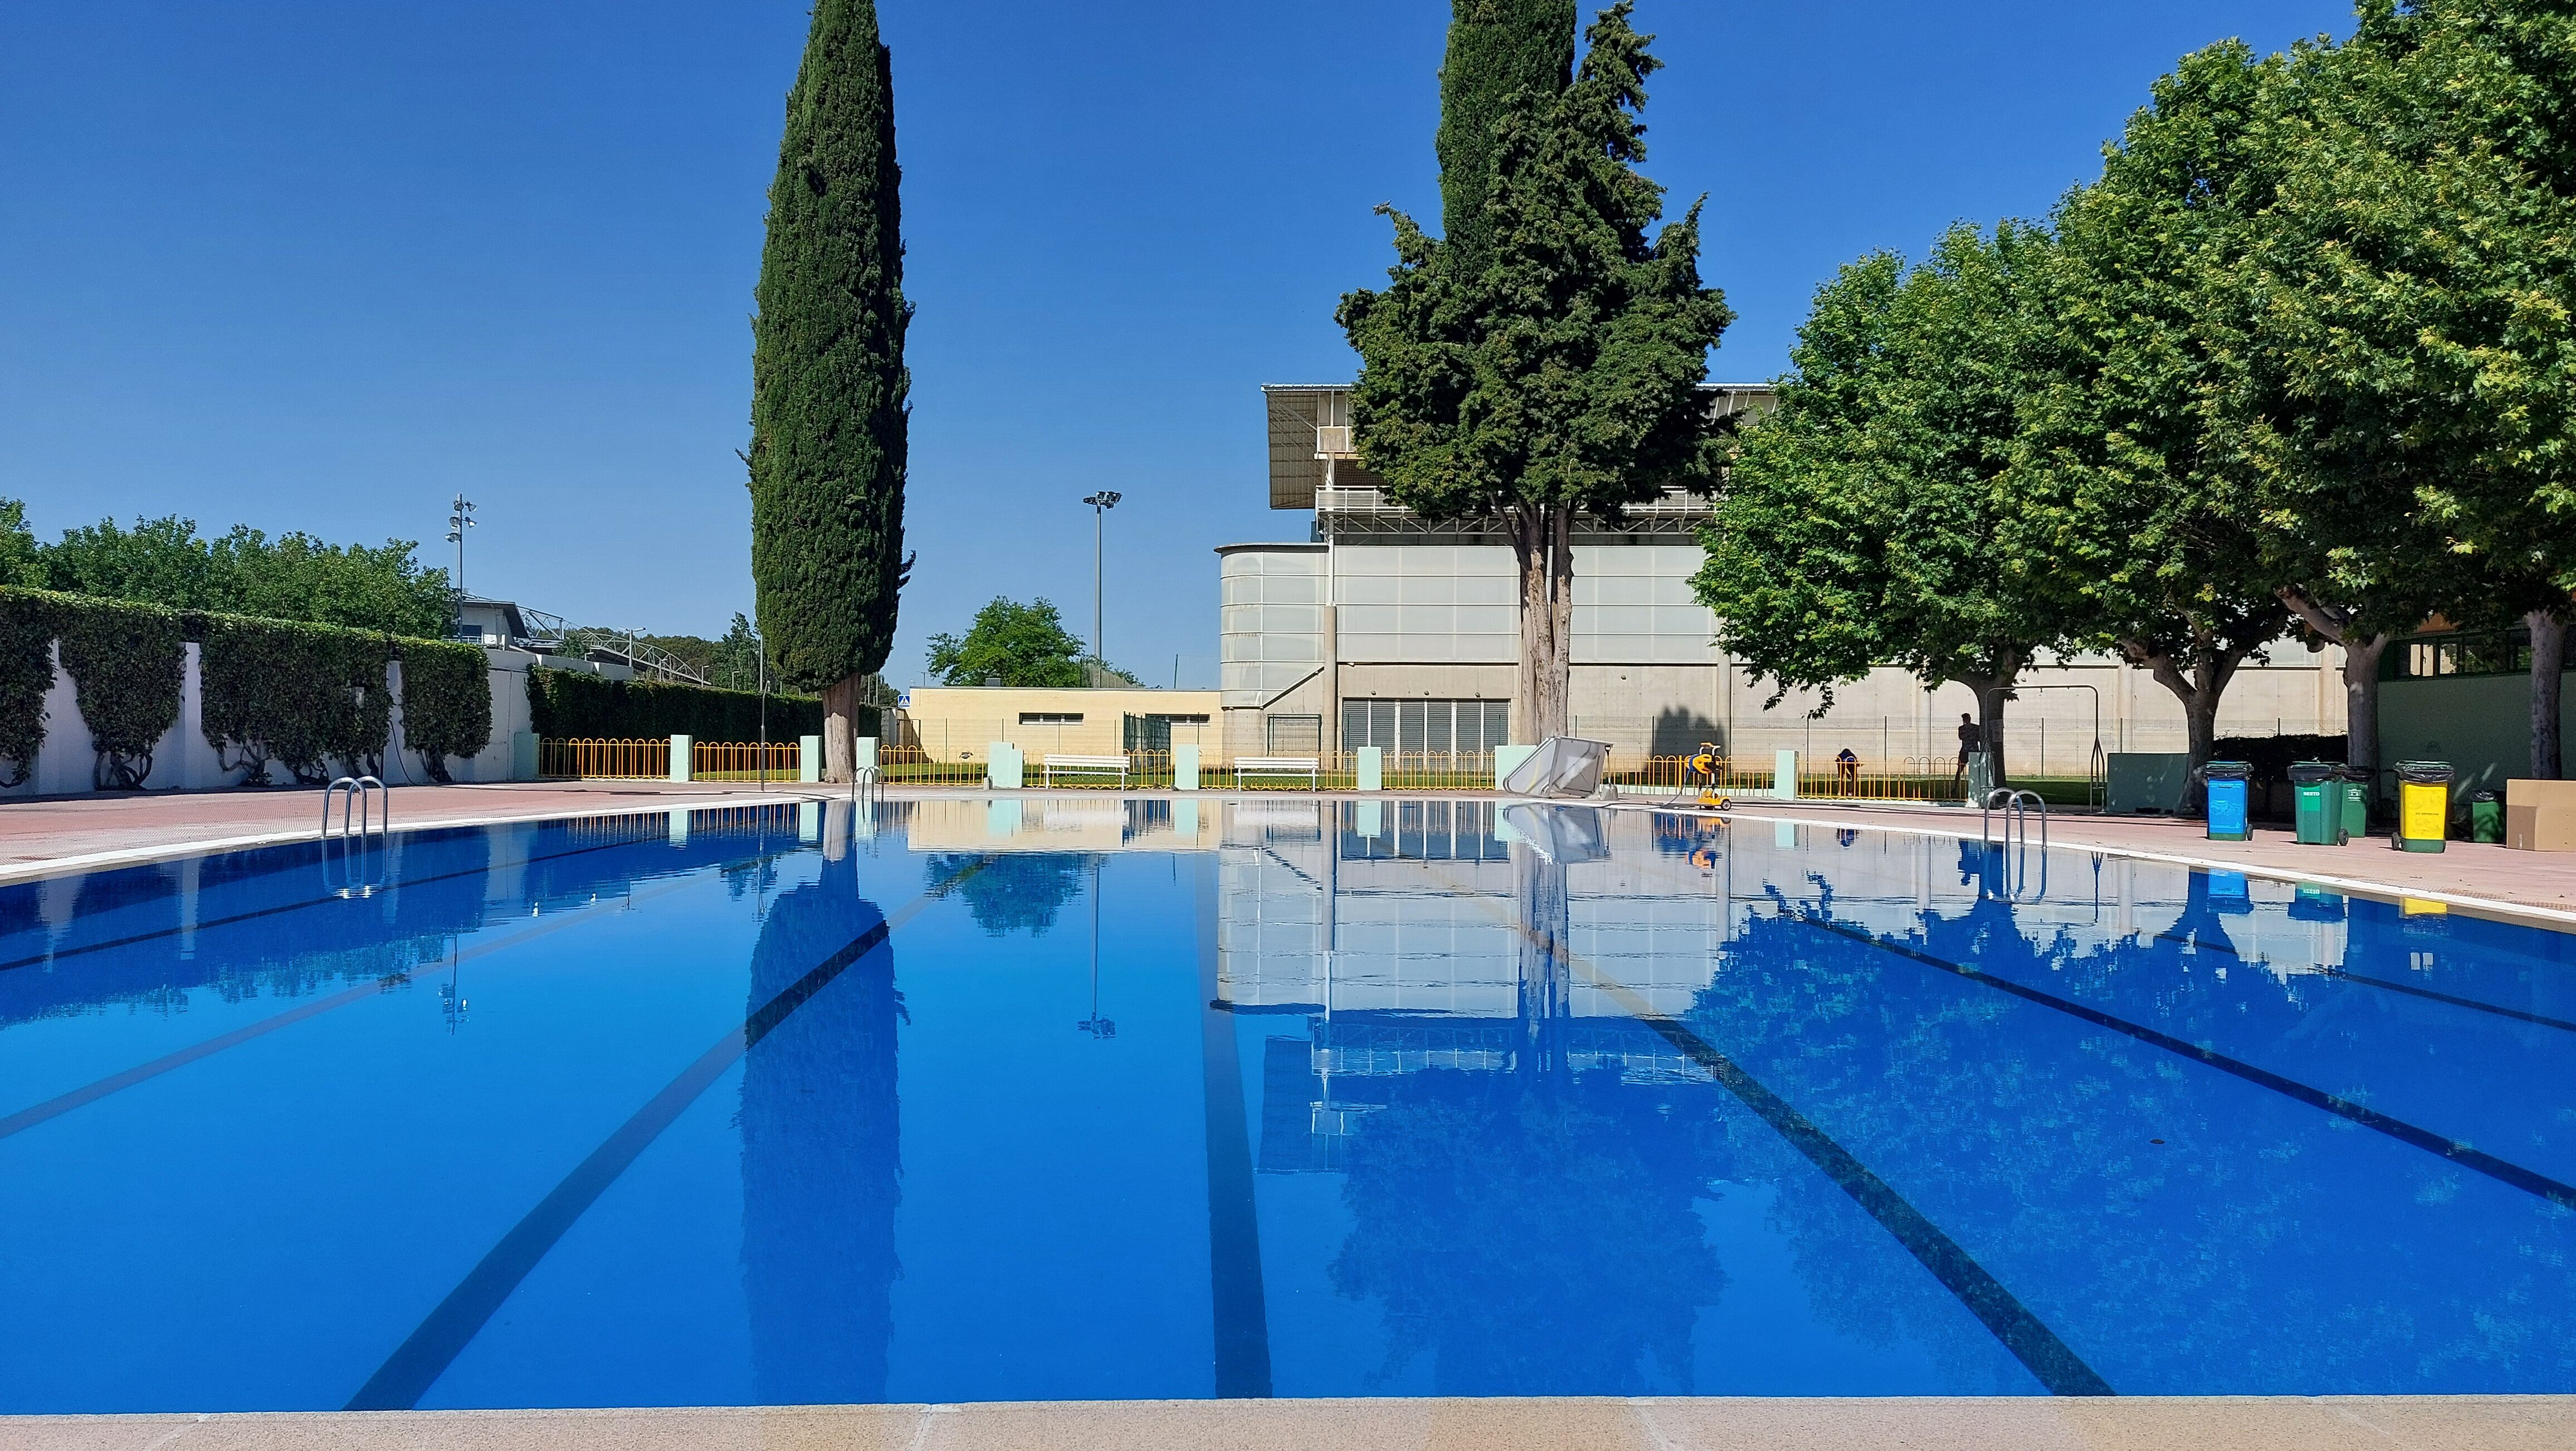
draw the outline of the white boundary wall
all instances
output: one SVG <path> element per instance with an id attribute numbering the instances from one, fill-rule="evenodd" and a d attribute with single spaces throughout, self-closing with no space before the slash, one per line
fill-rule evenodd
<path id="1" fill-rule="evenodd" d="M 29 778 L 17 787 L 0 789 L 0 800 L 95 793 L 96 753 L 89 728 L 79 709 L 75 684 L 60 664 L 57 646 L 53 682 L 44 699 L 45 734 Z M 240 786 L 245 771 L 224 769 L 202 730 L 202 676 L 198 643 L 185 643 L 178 721 L 156 744 L 144 791 L 209 790 Z M 462 783 L 512 781 L 515 736 L 531 730 L 525 683 L 527 665 L 493 659 L 486 674 L 492 694 L 492 734 L 482 753 L 448 761 L 452 780 Z M 384 754 L 385 776 L 390 784 L 430 784 L 416 754 L 392 749 L 401 734 L 401 667 L 389 661 L 386 682 L 396 701 Z M 285 774 L 282 767 L 272 769 L 272 780 Z"/>

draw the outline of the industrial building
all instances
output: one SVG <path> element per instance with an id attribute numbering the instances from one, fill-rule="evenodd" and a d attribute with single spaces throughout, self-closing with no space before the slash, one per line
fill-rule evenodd
<path id="1" fill-rule="evenodd" d="M 1481 751 L 1521 737 L 1508 712 L 1517 635 L 1517 576 L 1509 543 L 1475 521 L 1431 523 L 1392 503 L 1354 451 L 1349 384 L 1266 386 L 1269 505 L 1308 518 L 1301 540 L 1220 546 L 1222 734 L 1228 754 L 1334 753 L 1374 745 L 1401 754 Z M 1694 533 L 1710 512 L 1707 498 L 1673 492 L 1635 510 L 1616 528 L 1594 521 L 1577 533 L 1570 708 L 1576 733 L 1610 742 L 1618 756 L 1676 755 L 1709 741 L 1746 760 L 1789 746 L 1817 759 L 1848 747 L 1874 768 L 1949 767 L 1959 715 L 1975 710 L 1972 692 L 1955 684 L 1930 693 L 1905 672 L 1885 668 L 1837 690 L 1832 711 L 1810 719 L 1815 698 L 1799 692 L 1780 700 L 1716 645 L 1716 622 L 1690 589 L 1704 556 Z M 2179 703 L 2147 673 L 2108 656 L 2080 655 L 2028 672 L 2008 717 L 2008 746 L 2017 772 L 2085 774 L 2096 740 L 2105 751 L 2181 751 L 2185 728 Z M 2340 654 L 2282 642 L 2267 664 L 2249 664 L 2232 683 L 2221 711 L 2220 734 L 2342 733 Z M 1773 403 L 1768 385 L 1715 385 L 1708 390 L 1716 415 L 1759 415 Z"/>

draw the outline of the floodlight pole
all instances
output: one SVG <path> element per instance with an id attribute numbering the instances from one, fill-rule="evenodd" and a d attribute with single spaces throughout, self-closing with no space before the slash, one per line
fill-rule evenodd
<path id="1" fill-rule="evenodd" d="M 462 630 L 462 606 L 465 596 L 466 532 L 477 524 L 473 516 L 476 506 L 460 492 L 453 500 L 446 541 L 456 544 L 457 562 L 453 593 L 456 603 L 454 629 Z"/>
<path id="2" fill-rule="evenodd" d="M 1120 501 L 1121 495 L 1117 491 L 1101 490 L 1081 501 L 1095 508 L 1095 600 L 1093 642 L 1094 647 L 1093 668 L 1089 684 L 1096 686 L 1105 672 L 1105 659 L 1102 620 L 1103 574 L 1103 523 L 1106 512 Z"/>

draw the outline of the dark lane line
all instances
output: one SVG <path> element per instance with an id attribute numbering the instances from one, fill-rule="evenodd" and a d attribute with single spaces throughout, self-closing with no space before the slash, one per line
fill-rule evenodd
<path id="1" fill-rule="evenodd" d="M 1800 913 L 1794 918 L 1816 929 L 1868 945 L 2015 996 L 2203 1064 L 2443 1158 L 2564 1207 L 2576 1210 L 2576 1187 L 2432 1131 L 2235 1058 L 2093 1008 L 1950 960 L 1868 930 Z"/>
<path id="2" fill-rule="evenodd" d="M 65 959 L 171 937 L 189 930 L 200 931 L 255 920 L 344 900 L 336 896 L 322 896 L 279 904 L 197 922 L 191 927 L 177 926 L 64 948 L 43 954 L 0 962 L 0 971 L 44 965 Z M 592 852 L 667 840 L 665 836 L 645 836 L 526 858 L 524 864 L 563 859 Z M 487 865 L 387 883 L 384 890 L 486 874 L 491 868 Z"/>
<path id="3" fill-rule="evenodd" d="M 2562 1020 L 2479 1000 L 2460 997 L 2402 982 L 2353 973 L 2344 968 L 2320 966 L 2320 975 L 2383 989 L 2565 1031 L 2576 1032 L 2576 1022 Z"/>
<path id="4" fill-rule="evenodd" d="M 2107 1396 L 2116 1394 L 2111 1385 L 1962 1247 L 1846 1148 L 1683 1022 L 1658 1013 L 1627 986 L 1568 951 L 1565 961 L 1712 1076 L 1855 1202 L 1948 1290 L 2054 1396 Z M 1552 953 L 1560 949 L 1491 895 L 1433 869 L 1456 896 L 1485 905 L 1521 935 Z"/>
<path id="5" fill-rule="evenodd" d="M 2451 995 L 2401 982 L 2353 973 L 2343 968 L 2316 963 L 2319 975 L 2384 989 L 2564 1031 L 2576 1032 L 2576 1023 L 2540 1015 L 2482 1000 Z M 2249 961 L 2231 945 L 2201 941 L 2170 932 L 2154 934 L 2152 940 L 2191 947 L 2195 950 L 2216 952 Z"/>
<path id="6" fill-rule="evenodd" d="M 381 978 L 315 1000 L 200 1043 L 191 1045 L 0 1118 L 1 1140 L 123 1090 L 331 1010 L 384 993 L 390 980 Z M 562 914 L 458 953 L 454 961 L 472 960 L 579 923 L 612 907 L 611 902 Z M 755 867 L 791 853 L 783 850 L 721 864 L 724 871 Z M 660 891 L 628 896 L 614 906 L 622 908 L 659 895 Z M 427 965 L 431 970 L 448 965 L 444 960 Z M 661 890 L 676 890 L 686 883 L 674 883 Z"/>
<path id="7" fill-rule="evenodd" d="M 849 967 L 886 942 L 896 922 L 985 869 L 994 858 L 981 856 L 929 888 L 907 908 L 882 920 L 751 1013 L 741 1026 L 727 1032 L 606 1139 L 515 1225 L 386 1360 L 344 1407 L 348 1410 L 411 1410 L 560 1239 L 678 1117 L 743 1055 Z"/>
<path id="8" fill-rule="evenodd" d="M 1682 1023 L 1660 1015 L 1639 1012 L 1639 1019 L 1700 1065 L 1869 1214 L 1977 1318 L 2053 1395 L 2104 1396 L 2115 1394 L 2112 1387 L 1962 1247 L 1834 1139 Z"/>

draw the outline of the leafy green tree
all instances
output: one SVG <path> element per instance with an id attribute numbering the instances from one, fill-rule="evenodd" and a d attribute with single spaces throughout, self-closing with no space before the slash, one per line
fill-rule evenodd
<path id="1" fill-rule="evenodd" d="M 26 523 L 24 502 L 12 499 L 0 499 L 0 586 L 47 587 L 48 579 L 41 546 Z"/>
<path id="2" fill-rule="evenodd" d="M 1386 479 L 1391 500 L 1430 520 L 1490 520 L 1513 546 L 1521 584 L 1514 730 L 1541 737 L 1564 731 L 1571 641 L 1573 526 L 1580 515 L 1616 522 L 1624 509 L 1674 488 L 1707 488 L 1717 476 L 1709 408 L 1698 393 L 1711 349 L 1732 317 L 1718 292 L 1700 286 L 1698 205 L 1650 238 L 1647 229 L 1661 218 L 1662 188 L 1642 176 L 1644 81 L 1659 65 L 1631 25 L 1625 0 L 1595 18 L 1575 80 L 1556 94 L 1515 90 L 1492 123 L 1491 177 L 1481 211 L 1486 241 L 1475 249 L 1431 238 L 1393 209 L 1398 260 L 1385 290 L 1347 293 L 1336 315 L 1364 365 L 1353 397 L 1359 450 L 1366 465 Z"/>
<path id="3" fill-rule="evenodd" d="M 2033 387 L 2030 354 L 2052 249 L 2046 233 L 2005 223 L 1989 237 L 1968 225 L 1951 229 L 1917 268 L 1886 252 L 1850 264 L 1821 289 L 1792 354 L 1794 371 L 1778 383 L 1778 411 L 1747 430 L 1702 540 L 1709 554 L 1693 588 L 1718 617 L 1725 647 L 1780 690 L 1817 689 L 1830 709 L 1835 685 L 1893 663 L 1934 687 L 1954 680 L 1976 691 L 1993 781 L 2006 781 L 2002 721 L 2018 675 L 2046 649 L 2061 648 L 2082 629 L 2043 557 L 2003 552 L 1997 541 L 2022 537 L 2020 497 L 2005 480 L 2018 436 L 2017 406 Z"/>
<path id="4" fill-rule="evenodd" d="M 390 539 L 381 547 L 332 545 L 298 531 L 270 540 L 259 530 L 238 526 L 207 547 L 221 609 L 245 614 L 377 630 L 423 638 L 438 638 L 448 634 L 452 607 L 450 585 L 445 570 L 424 568 L 414 559 L 415 542 Z"/>
<path id="5" fill-rule="evenodd" d="M 2258 126 L 2263 90 L 2281 67 L 2230 41 L 2187 56 L 2108 150 L 2101 180 L 2068 193 L 2054 216 L 2062 265 L 2045 311 L 2058 322 L 2049 340 L 2055 375 L 2025 403 L 2021 458 L 2007 482 L 2031 502 L 2007 554 L 2050 560 L 2069 612 L 2089 616 L 2090 632 L 2151 673 L 2183 706 L 2192 766 L 2210 759 L 2221 698 L 2238 669 L 2283 635 L 2289 618 L 2263 550 L 2259 495 L 2241 410 L 2255 343 L 2248 259 L 2277 179 Z"/>
<path id="6" fill-rule="evenodd" d="M 2450 572 L 2419 593 L 2459 624 L 2523 623 L 2531 635 L 2530 773 L 2559 777 L 2562 678 L 2571 586 L 2576 586 L 2576 270 L 2576 41 L 2564 5 L 2535 0 L 2364 0 L 2355 37 L 2340 48 L 2306 50 L 2292 70 L 2310 82 L 2309 105 L 2285 121 L 2267 322 L 2298 408 L 2285 425 L 2336 466 L 2315 486 L 2324 535 L 2363 569 Z M 2391 609 L 2381 624 L 2403 629 L 2408 609 Z"/>
<path id="7" fill-rule="evenodd" d="M 710 682 L 719 687 L 738 690 L 757 690 L 760 684 L 760 643 L 745 615 L 737 612 L 724 636 L 715 643 L 710 662 Z"/>
<path id="8" fill-rule="evenodd" d="M 854 723 L 864 676 L 883 667 L 896 630 L 899 595 L 910 564 L 903 551 L 902 512 L 908 441 L 908 374 L 902 352 L 912 309 L 902 293 L 899 189 L 889 52 L 880 40 L 873 0 L 817 0 L 803 60 L 788 102 L 779 166 L 772 188 L 754 323 L 753 438 L 747 457 L 753 505 L 753 566 L 758 612 L 775 667 L 787 684 L 824 695 L 827 779 L 848 780 L 854 767 Z"/>
<path id="9" fill-rule="evenodd" d="M 25 533 L 16 501 L 0 501 L 0 570 L 18 571 L 18 581 L 70 592 L 185 609 L 201 609 L 434 638 L 447 635 L 451 599 L 446 573 L 419 565 L 413 541 L 389 540 L 382 546 L 332 545 L 299 531 L 271 540 L 261 531 L 240 525 L 212 541 L 199 535 L 195 521 L 175 516 L 136 521 L 130 530 L 110 520 L 68 530 L 57 544 L 40 545 Z M 6 520 L 21 521 L 13 536 Z"/>
<path id="10" fill-rule="evenodd" d="M 1086 644 L 1067 630 L 1055 604 L 1042 598 L 1028 604 L 997 597 L 978 611 L 964 637 L 941 633 L 929 637 L 929 672 L 949 686 L 977 686 L 992 682 L 1011 687 L 1078 688 L 1090 683 Z M 1121 672 L 1110 671 L 1118 680 L 1135 683 Z"/>
<path id="11" fill-rule="evenodd" d="M 1493 180 L 1498 125 L 1508 110 L 1531 97 L 1553 96 L 1566 90 L 1573 76 L 1577 15 L 1573 0 L 1454 0 L 1441 73 L 1441 118 L 1435 141 L 1441 176 L 1444 241 L 1466 253 L 1480 251 L 1490 239 L 1488 208 Z"/>

